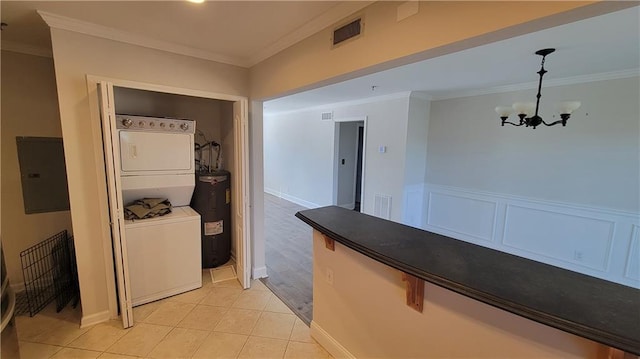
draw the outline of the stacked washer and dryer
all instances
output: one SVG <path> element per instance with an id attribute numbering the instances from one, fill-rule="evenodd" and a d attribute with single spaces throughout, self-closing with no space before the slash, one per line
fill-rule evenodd
<path id="1" fill-rule="evenodd" d="M 146 219 L 125 221 L 124 227 L 132 305 L 136 306 L 202 287 L 201 256 L 201 216 L 189 206 L 195 186 L 194 141 L 195 121 L 137 116 L 116 115 L 116 126 L 119 141 L 120 173 L 122 200 L 125 206 L 139 199 L 148 198 L 167 198 L 173 206 L 171 214 Z"/>

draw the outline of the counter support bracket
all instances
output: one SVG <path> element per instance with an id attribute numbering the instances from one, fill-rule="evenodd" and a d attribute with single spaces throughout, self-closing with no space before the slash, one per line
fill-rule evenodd
<path id="1" fill-rule="evenodd" d="M 326 248 L 332 251 L 335 251 L 335 241 L 332 239 L 323 234 L 322 236 L 323 236 Z"/>
<path id="2" fill-rule="evenodd" d="M 424 299 L 424 280 L 411 275 L 404 272 L 402 272 L 402 280 L 406 282 L 406 304 L 410 307 L 419 312 L 422 313 L 423 309 Z"/>

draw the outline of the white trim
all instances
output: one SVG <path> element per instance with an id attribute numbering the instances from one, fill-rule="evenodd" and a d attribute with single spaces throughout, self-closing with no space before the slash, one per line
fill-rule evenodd
<path id="1" fill-rule="evenodd" d="M 50 27 L 79 33 L 149 48 L 192 57 L 243 67 L 249 67 L 250 63 L 240 58 L 227 56 L 191 47 L 160 40 L 104 26 L 38 10 L 37 12 Z"/>
<path id="2" fill-rule="evenodd" d="M 310 327 L 310 333 L 313 339 L 314 339 L 326 350 L 335 358 L 351 358 L 355 359 L 357 357 L 352 354 L 334 338 L 319 325 L 316 321 L 312 321 Z"/>
<path id="3" fill-rule="evenodd" d="M 111 317 L 110 313 L 107 309 L 107 311 L 103 311 L 89 315 L 83 315 L 80 322 L 80 328 L 84 328 L 97 324 L 108 321 Z"/>
<path id="4" fill-rule="evenodd" d="M 310 209 L 317 208 L 322 206 L 318 204 L 304 200 L 294 196 L 287 194 L 271 189 L 265 187 L 264 192 L 283 199 L 288 201 Z"/>
<path id="5" fill-rule="evenodd" d="M 529 197 L 513 195 L 501 193 L 471 189 L 427 183 L 426 186 L 428 190 L 447 191 L 461 193 L 465 193 L 471 195 L 475 195 L 495 197 L 505 200 L 511 200 L 524 201 L 541 205 L 551 205 L 565 207 L 568 209 L 594 212 L 594 211 L 613 216 L 627 217 L 628 220 L 635 223 L 639 223 L 639 212 L 634 212 L 621 210 L 594 206 L 589 206 L 566 202 L 559 201 L 545 200 Z"/>
<path id="6" fill-rule="evenodd" d="M 427 101 L 433 100 L 433 96 L 425 92 L 421 91 L 411 91 L 410 96 L 410 97 L 425 100 L 429 100 Z"/>
<path id="7" fill-rule="evenodd" d="M 355 208 L 355 204 L 353 201 L 352 203 L 344 204 L 338 204 L 338 206 L 349 210 L 353 210 Z"/>
<path id="8" fill-rule="evenodd" d="M 253 56 L 251 56 L 248 62 L 249 66 L 253 66 L 258 63 L 299 42 L 323 30 L 328 27 L 375 2 L 376 1 L 352 1 L 348 2 L 343 2 L 317 17 L 308 22 L 299 28 L 289 32 L 289 33 L 275 42 L 263 49 Z"/>
<path id="9" fill-rule="evenodd" d="M 334 118 L 334 122 L 354 122 L 365 121 L 367 118 L 366 114 L 362 116 L 345 117 L 341 118 Z"/>
<path id="10" fill-rule="evenodd" d="M 51 49 L 22 43 L 5 40 L 2 40 L 1 44 L 1 48 L 3 51 L 7 51 L 36 56 L 50 58 L 54 57 Z"/>
<path id="11" fill-rule="evenodd" d="M 640 76 L 640 68 L 630 69 L 601 73 L 582 75 L 564 78 L 545 80 L 544 87 L 551 87 L 569 85 L 609 80 L 628 78 Z M 446 92 L 432 96 L 432 100 L 441 100 L 475 96 L 490 94 L 505 93 L 538 88 L 538 82 L 528 82 L 526 83 L 515 84 L 509 85 L 492 87 L 480 89 L 466 90 Z"/>
<path id="12" fill-rule="evenodd" d="M 298 109 L 282 111 L 264 111 L 264 117 L 285 115 L 303 112 L 331 110 L 337 108 L 346 107 L 392 100 L 406 98 L 408 99 L 411 95 L 412 91 L 404 91 L 395 93 L 377 96 L 339 102 L 314 106 L 311 106 Z M 267 104 L 269 101 L 265 101 Z"/>
<path id="13" fill-rule="evenodd" d="M 230 56 L 162 40 L 80 20 L 63 16 L 40 10 L 36 11 L 50 27 L 84 34 L 149 48 L 192 57 L 228 64 L 245 68 L 249 68 L 310 36 L 315 34 L 340 20 L 374 3 L 374 1 L 355 1 L 341 3 L 289 33 L 278 40 L 262 49 L 252 56 L 246 57 Z M 51 53 L 48 57 L 52 57 Z"/>
<path id="14" fill-rule="evenodd" d="M 15 293 L 19 293 L 23 292 L 26 288 L 25 287 L 25 283 L 23 280 L 22 282 L 14 283 L 10 283 L 10 285 L 9 285 L 11 288 Z"/>
<path id="15" fill-rule="evenodd" d="M 104 161 L 104 153 L 100 113 L 96 87 L 102 81 L 107 82 L 116 87 L 125 87 L 135 89 L 175 94 L 212 99 L 234 101 L 240 101 L 243 107 L 242 116 L 247 121 L 248 114 L 246 110 L 248 99 L 242 96 L 224 94 L 184 88 L 153 84 L 106 77 L 93 75 L 87 75 L 86 78 L 90 104 L 91 121 L 92 125 L 94 140 L 94 155 L 98 163 Z M 106 313 L 110 313 L 111 317 L 117 317 L 117 306 L 118 298 L 116 294 L 115 287 L 116 282 L 113 261 L 113 257 L 112 242 L 108 220 L 108 215 L 104 217 L 108 210 L 108 200 L 106 196 L 103 198 L 98 198 L 103 202 L 100 207 L 107 210 L 103 214 L 102 219 L 106 218 L 105 223 L 109 234 L 103 234 L 103 246 L 105 262 L 104 262 L 107 280 L 107 295 L 109 302 L 109 309 Z M 251 243 L 250 232 L 251 231 L 247 230 L 245 236 L 247 250 L 250 250 Z M 250 257 L 247 257 L 247 263 L 251 263 Z M 250 199 L 250 193 L 244 194 Z M 99 171 L 100 165 L 95 169 Z"/>
<path id="16" fill-rule="evenodd" d="M 266 266 L 261 267 L 253 268 L 252 274 L 252 278 L 255 279 L 262 278 L 266 278 L 268 277 L 267 270 Z"/>
<path id="17" fill-rule="evenodd" d="M 183 95 L 188 96 L 229 101 L 234 101 L 248 100 L 247 97 L 199 90 L 186 88 L 169 86 L 128 80 L 92 75 L 87 75 L 88 80 L 98 83 L 101 81 L 110 82 L 116 87 L 124 87 L 134 89 Z"/>
<path id="18" fill-rule="evenodd" d="M 339 124 L 343 122 L 363 122 L 362 128 L 363 126 L 362 165 L 361 189 L 360 204 L 360 211 L 363 212 L 365 195 L 364 197 L 365 190 L 366 162 L 368 116 L 366 115 L 359 116 L 347 117 L 334 119 L 334 145 L 332 149 L 333 153 L 332 157 L 333 159 L 333 185 L 332 194 L 333 204 L 346 208 L 344 205 L 340 205 L 337 203 L 338 199 L 338 178 L 339 158 L 340 128 Z M 353 209 L 355 205 L 355 202 L 352 207 L 346 209 Z M 355 195 L 355 187 L 354 189 L 354 197 Z M 354 182 L 354 188 L 355 186 L 355 180 Z"/>

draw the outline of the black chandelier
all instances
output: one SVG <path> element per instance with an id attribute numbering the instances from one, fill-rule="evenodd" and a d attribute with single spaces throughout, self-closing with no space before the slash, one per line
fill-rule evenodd
<path id="1" fill-rule="evenodd" d="M 542 81 L 544 74 L 548 72 L 544 69 L 545 57 L 555 51 L 554 47 L 535 51 L 536 55 L 542 56 L 541 69 L 537 72 L 539 76 L 538 91 L 536 97 L 536 103 L 528 102 L 515 102 L 512 107 L 500 106 L 495 108 L 502 121 L 502 126 L 508 124 L 518 126 L 532 127 L 534 130 L 538 125 L 543 124 L 547 126 L 553 126 L 557 124 L 561 124 L 565 127 L 567 121 L 570 117 L 571 113 L 581 106 L 581 101 L 565 101 L 558 104 L 557 109 L 561 119 L 550 123 L 545 122 L 539 115 L 540 100 L 541 96 Z M 519 119 L 519 123 L 514 123 L 506 120 L 515 111 Z"/>

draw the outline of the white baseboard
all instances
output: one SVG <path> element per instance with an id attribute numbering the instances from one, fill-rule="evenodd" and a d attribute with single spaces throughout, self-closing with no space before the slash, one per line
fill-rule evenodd
<path id="1" fill-rule="evenodd" d="M 312 202 L 284 193 L 272 189 L 264 188 L 264 192 L 297 204 L 306 208 L 312 209 L 314 208 L 323 207 L 320 205 Z"/>
<path id="2" fill-rule="evenodd" d="M 10 286 L 14 293 L 19 293 L 25 290 L 25 284 L 24 282 L 21 282 L 17 283 L 10 283 Z"/>
<path id="3" fill-rule="evenodd" d="M 81 320 L 80 327 L 80 328 L 84 328 L 100 323 L 105 322 L 111 319 L 110 313 L 108 310 L 104 311 L 89 315 L 83 315 Z"/>
<path id="4" fill-rule="evenodd" d="M 267 269 L 266 266 L 262 266 L 264 267 L 253 268 L 252 275 L 252 277 L 253 279 L 264 278 L 268 277 L 267 273 Z"/>
<path id="5" fill-rule="evenodd" d="M 310 330 L 311 336 L 326 350 L 335 358 L 351 358 L 355 359 L 356 357 L 352 354 L 314 321 L 311 322 Z"/>
<path id="6" fill-rule="evenodd" d="M 349 210 L 353 210 L 355 208 L 355 204 L 353 201 L 352 203 L 344 204 L 339 204 L 338 206 Z"/>

